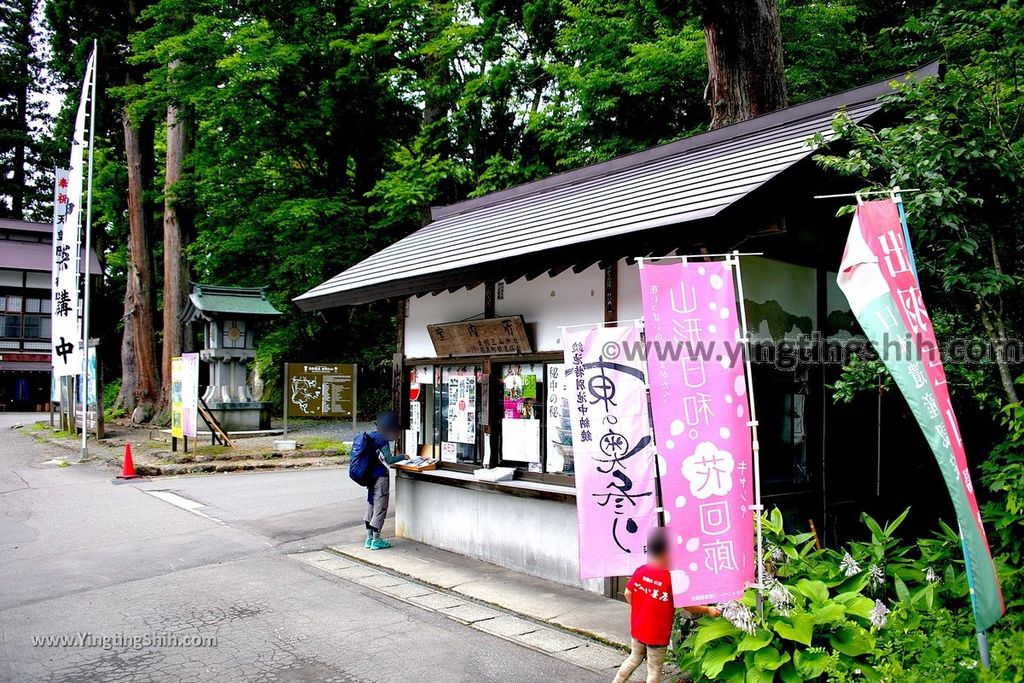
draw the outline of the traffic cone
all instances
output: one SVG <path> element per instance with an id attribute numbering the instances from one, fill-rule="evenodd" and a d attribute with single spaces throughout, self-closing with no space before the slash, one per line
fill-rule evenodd
<path id="1" fill-rule="evenodd" d="M 122 474 L 117 477 L 119 479 L 130 479 L 135 478 L 138 476 L 135 471 L 130 443 L 126 443 L 123 466 Z"/>

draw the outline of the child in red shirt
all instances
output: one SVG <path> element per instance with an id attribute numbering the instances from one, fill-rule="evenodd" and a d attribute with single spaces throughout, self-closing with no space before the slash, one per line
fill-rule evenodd
<path id="1" fill-rule="evenodd" d="M 652 532 L 648 545 L 648 563 L 638 568 L 631 577 L 624 592 L 625 601 L 631 605 L 631 629 L 632 643 L 631 652 L 618 671 L 613 683 L 625 683 L 643 661 L 647 660 L 647 683 L 660 683 L 665 659 L 674 621 L 674 611 L 672 583 L 668 565 L 668 546 L 663 530 L 657 529 Z M 692 613 L 717 616 L 721 613 L 713 607 L 696 606 L 685 608 Z"/>

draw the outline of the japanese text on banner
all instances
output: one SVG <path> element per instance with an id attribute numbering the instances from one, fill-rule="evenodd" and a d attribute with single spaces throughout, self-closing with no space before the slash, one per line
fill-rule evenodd
<path id="1" fill-rule="evenodd" d="M 653 422 L 659 453 L 667 463 L 661 474 L 661 485 L 672 552 L 673 586 L 677 605 L 707 604 L 740 598 L 756 567 L 753 549 L 753 478 L 746 384 L 742 354 L 735 353 L 740 337 L 732 266 L 727 262 L 697 263 L 645 264 L 640 272 L 645 324 Z M 673 352 L 667 352 L 670 345 L 679 345 Z"/>
<path id="2" fill-rule="evenodd" d="M 70 170 L 57 169 L 55 182 L 52 263 L 51 312 L 52 317 L 51 338 L 51 363 L 56 376 L 74 376 L 82 373 L 82 356 L 79 348 L 80 336 L 78 321 L 78 265 L 77 260 L 79 252 L 78 227 L 78 213 L 81 200 L 81 173 L 75 174 Z M 72 181 L 75 176 L 79 182 L 76 191 Z"/>
<path id="3" fill-rule="evenodd" d="M 968 467 L 964 445 L 950 398 L 945 374 L 932 326 L 912 264 L 897 206 L 890 200 L 860 203 L 850 232 L 837 280 L 866 336 L 877 349 L 889 349 L 883 356 L 883 361 L 906 399 L 934 454 L 953 502 L 963 539 L 965 555 L 974 581 L 972 592 L 976 608 L 977 627 L 983 630 L 992 625 L 1005 610 L 997 575 L 990 553 Z M 902 352 L 892 352 L 896 345 Z"/>
<path id="4" fill-rule="evenodd" d="M 654 454 L 647 408 L 645 373 L 640 360 L 607 360 L 603 350 L 614 345 L 638 344 L 640 334 L 636 327 L 599 328 L 563 333 L 567 392 L 574 449 L 580 553 L 580 577 L 587 578 L 629 575 L 645 561 L 645 548 L 649 529 L 657 524 L 656 512 L 657 502 Z"/>

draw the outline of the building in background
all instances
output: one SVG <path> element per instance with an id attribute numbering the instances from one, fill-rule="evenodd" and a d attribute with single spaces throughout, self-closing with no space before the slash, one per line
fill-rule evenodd
<path id="1" fill-rule="evenodd" d="M 47 411 L 50 399 L 51 381 L 50 337 L 51 333 L 51 294 L 52 224 L 0 218 L 0 411 Z M 94 251 L 91 257 L 90 273 L 99 276 L 101 270 Z"/>

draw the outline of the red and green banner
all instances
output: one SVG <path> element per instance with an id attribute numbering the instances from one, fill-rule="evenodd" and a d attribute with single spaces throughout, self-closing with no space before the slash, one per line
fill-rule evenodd
<path id="1" fill-rule="evenodd" d="M 866 336 L 874 346 L 906 399 L 937 461 L 953 503 L 960 527 L 978 631 L 988 628 L 1005 612 L 1004 604 L 971 480 L 959 427 L 951 403 L 944 370 L 929 316 L 924 303 L 897 204 L 889 199 L 859 204 L 848 239 L 837 280 Z"/>

